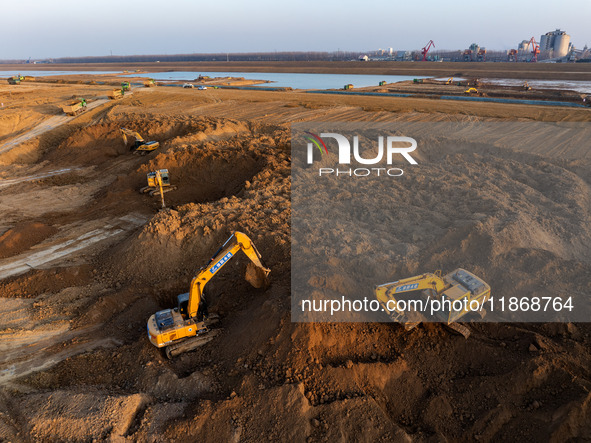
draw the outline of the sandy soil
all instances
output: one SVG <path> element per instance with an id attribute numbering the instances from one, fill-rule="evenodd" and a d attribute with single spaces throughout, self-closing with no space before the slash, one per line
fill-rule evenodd
<path id="1" fill-rule="evenodd" d="M 590 110 L 406 99 L 224 90 L 193 91 L 176 88 L 139 88 L 120 101 L 107 101 L 15 146 L 9 144 L 61 114 L 58 105 L 77 95 L 100 100 L 110 89 L 108 85 L 22 84 L 18 89 L 0 85 L 4 109 L 0 110 L 0 146 L 11 146 L 0 153 L 0 248 L 0 270 L 19 265 L 23 270 L 0 277 L 0 437 L 10 441 L 175 441 L 413 441 L 478 440 L 573 441 L 590 439 L 591 403 L 591 327 L 587 324 L 478 324 L 468 341 L 439 325 L 423 325 L 408 333 L 397 325 L 382 323 L 336 324 L 298 324 L 290 322 L 290 123 L 310 120 L 443 122 L 504 121 L 591 121 Z M 411 250 L 424 249 L 425 253 L 399 257 L 396 273 L 449 265 L 451 256 L 476 247 L 490 255 L 492 262 L 474 263 L 483 270 L 492 265 L 490 277 L 506 272 L 543 278 L 548 291 L 565 281 L 570 288 L 589 293 L 591 270 L 587 246 L 574 250 L 568 244 L 589 245 L 591 158 L 585 149 L 542 150 L 534 138 L 515 149 L 492 150 L 467 138 L 459 150 L 447 153 L 439 166 L 431 165 L 432 180 L 416 179 L 421 205 L 430 206 L 433 192 L 444 201 L 465 194 L 470 198 L 460 212 L 447 211 L 431 226 L 409 213 L 399 240 Z M 206 346 L 168 362 L 148 341 L 144 328 L 149 315 L 173 304 L 176 295 L 187 290 L 191 278 L 234 229 L 251 235 L 273 275 L 268 289 L 253 289 L 239 277 L 245 260 L 230 262 L 210 284 L 211 310 L 220 314 L 222 333 Z M 166 194 L 168 209 L 158 212 L 159 200 L 138 193 L 148 170 L 167 167 L 178 190 Z M 144 157 L 130 154 L 117 132 L 121 125 L 138 131 L 148 140 L 160 141 L 161 149 Z M 486 180 L 483 189 L 469 188 L 470 176 L 445 173 L 445 165 L 459 169 L 482 162 Z M 510 163 L 528 167 L 525 175 L 510 174 L 505 166 Z M 488 211 L 478 191 L 491 196 Z M 534 242 L 540 235 L 556 240 L 552 243 Z M 549 129 L 538 137 L 554 136 Z M 465 221 L 478 212 L 478 220 Z"/>

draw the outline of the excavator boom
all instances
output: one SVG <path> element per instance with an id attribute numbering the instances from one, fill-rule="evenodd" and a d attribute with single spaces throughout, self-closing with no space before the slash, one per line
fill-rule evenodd
<path id="1" fill-rule="evenodd" d="M 135 140 L 133 146 L 130 148 L 136 152 L 145 154 L 158 148 L 160 143 L 156 141 L 150 141 L 146 142 L 140 134 L 136 132 L 126 128 L 120 128 L 122 135 L 124 143 L 127 147 L 128 141 L 127 137 L 131 137 Z"/>
<path id="2" fill-rule="evenodd" d="M 205 286 L 211 279 L 238 251 L 242 250 L 260 272 L 258 278 L 252 279 L 247 271 L 247 278 L 251 278 L 249 281 L 253 286 L 258 288 L 264 286 L 270 270 L 263 265 L 258 251 L 248 236 L 240 232 L 235 231 L 231 236 L 214 255 L 207 264 L 193 279 L 190 286 L 188 310 L 189 317 L 196 317 L 198 309 Z"/>

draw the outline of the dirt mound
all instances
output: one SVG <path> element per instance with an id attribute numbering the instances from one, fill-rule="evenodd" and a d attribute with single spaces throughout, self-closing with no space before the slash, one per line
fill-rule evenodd
<path id="1" fill-rule="evenodd" d="M 0 259 L 12 256 L 21 253 L 44 240 L 57 232 L 57 228 L 38 222 L 27 222 L 19 225 L 7 231 L 0 236 Z"/>

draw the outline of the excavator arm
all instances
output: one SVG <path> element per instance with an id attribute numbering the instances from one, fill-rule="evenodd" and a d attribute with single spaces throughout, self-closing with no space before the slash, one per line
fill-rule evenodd
<path id="1" fill-rule="evenodd" d="M 405 316 L 405 312 L 396 310 L 392 311 L 389 306 L 389 302 L 394 302 L 394 306 L 396 306 L 398 294 L 414 291 L 432 290 L 434 294 L 440 294 L 450 286 L 443 280 L 440 270 L 433 273 L 428 273 L 376 286 L 375 291 L 375 296 L 378 301 L 394 320 L 398 321 Z"/>
<path id="2" fill-rule="evenodd" d="M 242 250 L 255 266 L 254 274 L 247 271 L 247 280 L 255 287 L 261 287 L 266 284 L 270 269 L 266 268 L 262 263 L 260 254 L 248 236 L 236 230 L 209 261 L 207 265 L 192 279 L 190 287 L 187 314 L 190 319 L 197 316 L 200 302 L 206 285 L 221 268 L 241 250 Z"/>
<path id="3" fill-rule="evenodd" d="M 120 128 L 123 138 L 125 145 L 127 145 L 128 141 L 127 136 L 133 137 L 136 141 L 141 142 L 145 141 L 144 140 L 137 132 L 130 130 L 126 128 Z"/>
<path id="4" fill-rule="evenodd" d="M 428 273 L 377 286 L 375 290 L 376 296 L 380 302 L 387 303 L 389 300 L 394 299 L 396 294 L 427 289 L 433 289 L 437 293 L 441 293 L 448 286 L 441 277 L 441 273 L 439 271 L 435 273 Z"/>

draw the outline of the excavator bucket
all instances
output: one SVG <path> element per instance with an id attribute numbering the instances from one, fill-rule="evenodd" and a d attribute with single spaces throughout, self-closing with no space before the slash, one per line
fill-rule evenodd
<path id="1" fill-rule="evenodd" d="M 267 287 L 269 283 L 268 276 L 269 272 L 257 266 L 254 263 L 250 262 L 246 265 L 245 280 L 250 283 L 253 287 L 258 288 L 262 288 Z"/>

